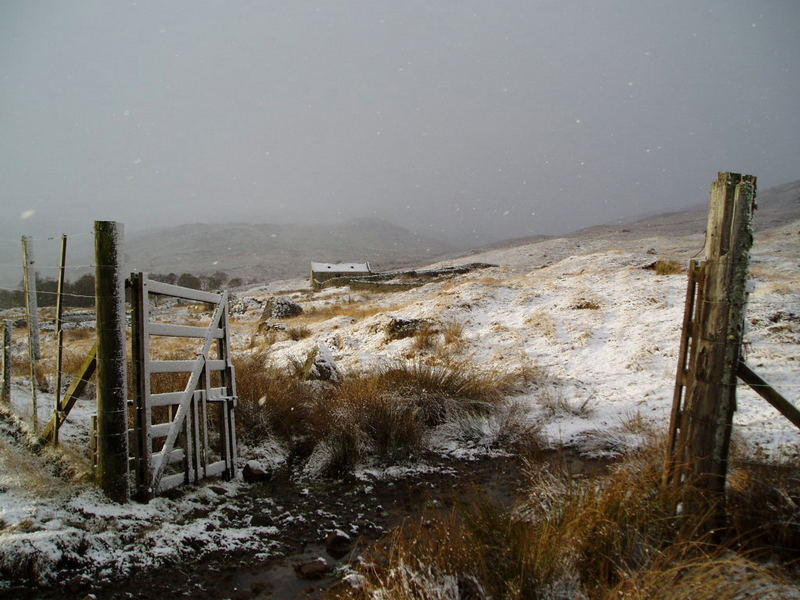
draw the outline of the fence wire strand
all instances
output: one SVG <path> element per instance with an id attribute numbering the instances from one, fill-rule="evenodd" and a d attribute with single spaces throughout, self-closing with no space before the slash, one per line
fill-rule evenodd
<path id="1" fill-rule="evenodd" d="M 62 292 L 61 296 L 67 296 L 85 298 L 95 298 L 95 295 L 76 294 L 74 293 Z M 0 290 L 10 292 L 17 292 L 24 293 L 24 290 L 19 289 L 7 288 L 0 287 Z M 58 295 L 58 292 L 54 292 L 42 290 L 36 290 L 36 294 Z"/>

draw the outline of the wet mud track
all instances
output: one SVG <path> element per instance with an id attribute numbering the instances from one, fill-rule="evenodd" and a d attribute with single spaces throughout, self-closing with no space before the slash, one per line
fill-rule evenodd
<path id="1" fill-rule="evenodd" d="M 287 600 L 302 598 L 322 598 L 326 590 L 339 581 L 343 568 L 357 563 L 358 557 L 373 543 L 407 518 L 412 518 L 426 511 L 448 511 L 458 504 L 486 500 L 509 507 L 525 492 L 527 480 L 521 461 L 514 457 L 480 459 L 472 462 L 437 460 L 431 471 L 389 480 L 363 481 L 351 477 L 341 480 L 297 481 L 285 472 L 276 474 L 270 481 L 252 485 L 228 504 L 231 518 L 259 525 L 276 527 L 275 547 L 268 556 L 229 552 L 207 555 L 195 562 L 185 562 L 133 574 L 123 580 L 69 584 L 57 589 L 15 589 L 13 597 L 21 600 L 79 598 L 163 600 L 167 598 L 228 599 L 234 600 L 257 599 Z M 566 468 L 572 472 L 593 471 L 592 464 L 569 460 Z M 345 533 L 348 538 L 336 537 L 336 530 Z"/>

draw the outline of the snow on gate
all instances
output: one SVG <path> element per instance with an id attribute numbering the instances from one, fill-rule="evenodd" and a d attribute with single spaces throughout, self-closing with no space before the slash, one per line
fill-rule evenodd
<path id="1" fill-rule="evenodd" d="M 236 443 L 235 421 L 236 391 L 235 375 L 230 350 L 227 292 L 214 293 L 186 288 L 155 281 L 143 273 L 132 274 L 133 328 L 133 373 L 135 416 L 134 442 L 133 446 L 137 496 L 143 500 L 185 483 L 220 475 L 227 479 L 235 477 Z M 202 326 L 169 324 L 151 320 L 151 294 L 204 303 L 211 312 L 210 324 Z M 195 340 L 198 346 L 192 360 L 155 359 L 152 354 L 151 341 L 154 336 Z M 176 374 L 182 384 L 181 373 L 187 376 L 183 389 L 152 392 L 154 377 L 160 374 Z"/>

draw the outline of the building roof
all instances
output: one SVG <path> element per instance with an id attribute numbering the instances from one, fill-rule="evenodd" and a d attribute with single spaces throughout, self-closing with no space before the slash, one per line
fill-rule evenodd
<path id="1" fill-rule="evenodd" d="M 311 262 L 311 270 L 316 273 L 322 272 L 351 273 L 371 273 L 369 263 L 331 263 Z"/>

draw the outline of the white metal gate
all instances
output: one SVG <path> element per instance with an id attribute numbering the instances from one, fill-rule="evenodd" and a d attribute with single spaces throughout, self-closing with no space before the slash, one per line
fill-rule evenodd
<path id="1" fill-rule="evenodd" d="M 132 274 L 133 332 L 132 340 L 133 358 L 135 419 L 133 444 L 137 494 L 140 499 L 147 500 L 158 494 L 182 484 L 220 475 L 229 479 L 235 477 L 236 443 L 235 422 L 236 390 L 235 375 L 230 353 L 227 292 L 213 293 L 181 287 L 151 280 L 145 273 Z M 211 315 L 210 324 L 201 326 L 182 325 L 152 321 L 151 295 L 166 296 L 205 304 Z M 151 354 L 151 340 L 154 336 L 196 339 L 198 347 L 192 360 L 155 360 Z M 180 390 L 151 393 L 153 376 L 166 373 L 186 374 L 185 386 Z"/>

